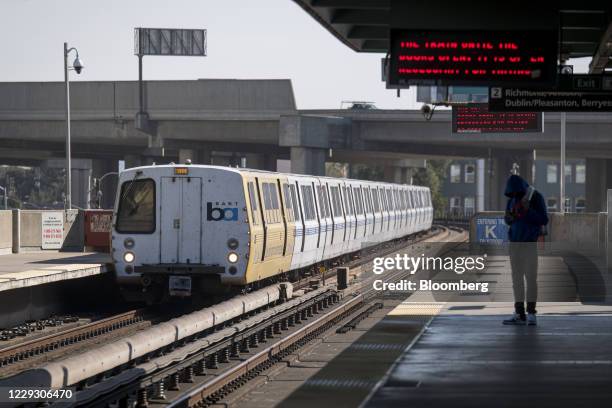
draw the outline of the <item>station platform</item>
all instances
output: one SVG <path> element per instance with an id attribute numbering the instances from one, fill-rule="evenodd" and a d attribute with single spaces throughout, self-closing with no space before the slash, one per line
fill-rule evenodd
<path id="1" fill-rule="evenodd" d="M 0 255 L 0 292 L 80 278 L 98 275 L 105 273 L 109 270 L 111 259 L 110 255 L 106 253 L 84 252 L 68 252 L 42 251 Z"/>
<path id="2" fill-rule="evenodd" d="M 313 371 L 278 404 L 282 407 L 306 407 L 312 404 L 312 395 L 317 395 L 318 408 L 342 406 L 384 408 L 408 406 L 415 407 L 576 407 L 609 407 L 612 393 L 612 304 L 606 300 L 605 276 L 593 281 L 589 265 L 558 256 L 540 257 L 539 291 L 551 298 L 560 294 L 574 301 L 538 302 L 538 326 L 505 326 L 501 322 L 513 312 L 509 259 L 505 256 L 494 256 L 489 260 L 490 267 L 479 277 L 497 288 L 494 294 L 473 294 L 467 297 L 456 296 L 447 300 L 430 292 L 416 291 L 394 307 L 389 308 L 395 293 L 380 297 L 386 306 L 385 315 L 376 322 L 364 323 L 363 332 L 353 332 L 351 344 Z M 591 300 L 580 299 L 579 285 L 591 288 L 596 285 L 604 285 L 594 298 L 591 290 L 587 290 Z M 324 343 L 336 343 L 339 334 L 335 334 Z M 322 355 L 305 358 L 320 359 Z"/>
<path id="3" fill-rule="evenodd" d="M 455 304 L 446 305 L 431 321 L 416 342 L 403 353 L 363 406 L 370 407 L 423 406 L 434 407 L 516 407 L 520 406 L 543 407 L 609 407 L 612 394 L 612 307 L 564 303 L 545 303 L 539 305 L 538 326 L 504 326 L 500 323 L 512 308 L 512 304 L 486 303 Z"/>

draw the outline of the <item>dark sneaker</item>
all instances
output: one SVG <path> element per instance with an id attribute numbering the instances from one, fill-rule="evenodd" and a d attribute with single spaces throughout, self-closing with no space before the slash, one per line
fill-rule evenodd
<path id="1" fill-rule="evenodd" d="M 537 324 L 537 319 L 535 314 L 533 313 L 528 313 L 527 318 L 527 325 L 534 326 L 538 325 Z"/>
<path id="2" fill-rule="evenodd" d="M 503 320 L 503 324 L 506 325 L 525 325 L 527 321 L 525 317 L 515 313 L 510 318 Z"/>

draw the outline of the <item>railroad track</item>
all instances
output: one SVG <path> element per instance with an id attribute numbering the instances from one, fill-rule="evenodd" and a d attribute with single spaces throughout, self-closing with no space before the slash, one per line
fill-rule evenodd
<path id="1" fill-rule="evenodd" d="M 124 328 L 143 321 L 146 308 L 133 310 L 76 327 L 14 345 L 0 350 L 0 368 L 1 368 L 56 350 Z"/>
<path id="2" fill-rule="evenodd" d="M 136 407 L 146 407 L 150 398 L 154 399 L 156 406 L 198 407 L 215 403 L 285 357 L 321 334 L 352 316 L 353 318 L 338 329 L 346 331 L 354 328 L 357 322 L 380 307 L 372 301 L 375 295 L 371 289 L 360 292 L 360 288 L 356 286 L 346 292 L 347 301 L 338 303 L 342 297 L 337 292 L 326 289 L 320 294 L 293 308 L 272 314 L 258 323 L 245 329 L 231 332 L 224 336 L 222 332 L 216 333 L 216 341 L 209 336 L 193 342 L 201 341 L 207 345 L 198 349 L 197 344 L 191 344 L 191 351 L 180 351 L 190 345 L 183 344 L 175 350 L 167 350 L 156 357 L 139 365 L 135 364 L 112 379 L 83 390 L 77 402 L 78 406 L 105 407 L 111 405 L 127 406 L 134 402 Z M 407 272 L 399 271 L 387 276 L 385 281 L 401 279 Z M 408 243 L 400 243 L 401 248 L 418 243 L 433 236 L 429 234 Z M 397 245 L 392 245 L 382 250 L 382 255 L 397 251 Z M 254 354 L 252 349 L 272 340 L 273 343 Z M 184 383 L 192 389 L 181 395 L 179 388 Z M 367 256 L 355 261 L 361 264 L 369 262 L 373 257 Z M 447 228 L 438 228 L 437 235 L 450 232 Z M 361 288 L 367 287 L 368 281 L 361 281 Z"/>
<path id="3" fill-rule="evenodd" d="M 142 308 L 133 310 L 73 328 L 17 344 L 0 350 L 0 369 L 26 360 L 47 353 L 87 340 L 124 328 L 143 321 L 146 309 Z M 386 253 L 392 252 L 408 243 L 404 240 L 390 244 L 382 244 L 364 254 L 359 258 L 351 261 L 345 265 L 350 267 L 370 261 L 374 257 L 370 256 L 383 248 Z M 296 289 L 308 287 L 310 279 L 306 278 L 296 284 Z M 324 280 L 328 277 L 334 276 L 337 268 L 333 268 L 320 275 Z M 433 234 L 429 233 L 417 239 L 423 240 Z"/>
<path id="4" fill-rule="evenodd" d="M 308 324 L 284 338 L 217 376 L 203 383 L 166 405 L 167 407 L 180 408 L 200 408 L 219 403 L 222 399 L 283 359 L 301 347 L 347 318 L 356 314 L 352 319 L 338 328 L 336 332 L 346 332 L 356 327 L 357 323 L 378 309 L 382 307 L 381 303 L 371 303 L 374 296 L 372 289 L 358 294 L 348 301 L 315 321 Z M 389 275 L 385 281 L 389 282 L 399 280 L 407 274 L 401 271 Z M 140 402 L 144 402 L 141 391 Z"/>

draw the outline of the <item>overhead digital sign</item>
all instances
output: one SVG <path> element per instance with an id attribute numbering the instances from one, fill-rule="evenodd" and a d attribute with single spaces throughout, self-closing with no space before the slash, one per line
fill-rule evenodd
<path id="1" fill-rule="evenodd" d="M 494 87 L 490 89 L 489 102 L 489 110 L 496 112 L 532 111 L 545 112 L 612 112 L 612 93 L 577 92 L 573 91 L 545 90 L 518 88 L 508 88 Z"/>
<path id="2" fill-rule="evenodd" d="M 556 84 L 557 68 L 558 30 L 502 31 L 469 30 L 457 31 L 436 31 L 393 29 L 391 35 L 388 85 L 398 87 L 416 85 L 526 86 L 552 86 Z"/>
<path id="3" fill-rule="evenodd" d="M 542 119 L 542 113 L 534 112 L 504 112 L 498 113 L 490 112 L 486 103 L 475 104 L 455 105 L 452 109 L 452 129 L 453 133 L 518 133 L 539 132 L 543 132 Z"/>

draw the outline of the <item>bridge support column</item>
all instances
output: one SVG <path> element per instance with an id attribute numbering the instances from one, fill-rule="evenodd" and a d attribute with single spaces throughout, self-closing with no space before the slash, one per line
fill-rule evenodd
<path id="1" fill-rule="evenodd" d="M 327 117 L 323 117 L 292 115 L 282 116 L 279 123 L 279 146 L 290 148 L 291 171 L 294 173 L 324 176 L 326 157 L 330 147 L 329 141 L 337 122 Z"/>
<path id="2" fill-rule="evenodd" d="M 608 159 L 602 159 L 586 158 L 586 183 L 585 187 L 586 195 L 586 212 L 595 212 L 606 211 L 607 207 L 607 190 L 612 188 L 612 160 Z"/>
<path id="3" fill-rule="evenodd" d="M 74 159 L 70 162 L 72 163 L 72 202 L 75 207 L 87 209 L 90 208 L 91 176 L 92 176 L 92 160 L 88 159 Z"/>
<path id="4" fill-rule="evenodd" d="M 485 171 L 487 174 L 485 186 L 486 195 L 485 193 L 486 211 L 500 211 L 505 209 L 505 201 L 504 192 L 507 179 L 511 173 L 513 162 L 512 158 L 501 156 L 500 156 L 487 160 L 487 167 Z"/>
<path id="5" fill-rule="evenodd" d="M 277 161 L 278 157 L 274 154 L 247 153 L 245 156 L 247 168 L 270 171 L 278 172 L 277 165 Z"/>
<path id="6" fill-rule="evenodd" d="M 81 159 L 73 158 L 71 161 L 71 184 L 72 204 L 79 208 L 90 208 L 90 197 L 92 169 L 92 159 Z M 65 168 L 65 159 L 49 159 L 45 161 L 43 165 L 49 168 Z"/>
<path id="7" fill-rule="evenodd" d="M 313 175 L 321 176 L 325 176 L 325 162 L 327 150 L 326 149 L 302 147 L 291 147 L 290 151 L 291 165 L 291 172 L 293 173 Z"/>

